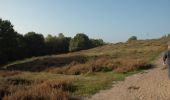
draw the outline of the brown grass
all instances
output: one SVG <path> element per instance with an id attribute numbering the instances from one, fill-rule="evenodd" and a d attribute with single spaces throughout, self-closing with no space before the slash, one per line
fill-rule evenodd
<path id="1" fill-rule="evenodd" d="M 15 70 L 39 72 L 40 71 L 45 71 L 62 74 L 70 74 L 77 75 L 89 72 L 110 71 L 115 70 L 115 68 L 117 72 L 124 72 L 122 71 L 117 71 L 119 70 L 123 70 L 128 71 L 132 70 L 132 72 L 135 68 L 134 69 L 135 64 L 139 64 L 139 66 L 137 67 L 150 67 L 148 66 L 152 60 L 158 56 L 164 49 L 165 51 L 166 43 L 170 37 L 169 38 L 165 37 L 166 38 L 147 40 L 140 40 L 131 42 L 111 44 L 89 50 L 85 50 L 77 52 L 61 55 L 48 56 L 31 59 L 27 61 L 23 61 L 5 66 L 8 70 Z M 141 63 L 139 62 L 143 62 L 143 64 Z M 116 68 L 119 67 L 121 68 Z"/>
<path id="2" fill-rule="evenodd" d="M 11 85 L 10 89 L 9 87 L 8 89 L 8 93 L 5 93 L 5 91 L 0 91 L 1 95 L 4 96 L 3 100 L 66 100 L 70 99 L 69 91 L 73 91 L 74 90 L 73 87 L 74 87 L 72 83 L 73 83 L 72 80 L 48 80 L 50 81 L 46 81 L 40 84 L 35 85 L 35 84 L 32 85 L 28 87 L 17 89 L 16 87 Z"/>
<path id="3" fill-rule="evenodd" d="M 71 56 L 55 57 L 43 57 L 37 58 L 33 60 L 19 63 L 20 64 L 10 64 L 6 66 L 5 66 L 7 70 L 12 70 L 27 71 L 38 72 L 42 71 L 47 70 L 47 69 L 55 66 L 56 67 L 60 67 L 64 66 L 73 62 L 84 63 L 88 60 L 87 59 L 85 56 L 81 55 L 73 55 Z"/>
<path id="4" fill-rule="evenodd" d="M 63 74 L 68 74 L 75 75 L 84 74 L 88 72 L 101 72 L 101 71 L 105 72 L 110 71 L 121 72 L 125 72 L 138 70 L 143 69 L 148 69 L 152 67 L 152 65 L 147 63 L 145 63 L 147 62 L 141 59 L 130 59 L 126 58 L 122 59 L 113 59 L 107 56 L 103 56 L 101 57 L 95 58 L 95 59 L 88 62 L 84 64 L 81 64 L 73 63 L 69 65 L 62 68 L 58 68 L 50 69 L 49 72 Z"/>
<path id="5" fill-rule="evenodd" d="M 4 100 L 68 100 L 69 98 L 69 96 L 67 92 L 64 92 L 62 91 L 49 88 L 45 88 L 43 87 L 41 88 L 37 87 L 39 88 L 34 88 L 26 91 L 22 90 L 20 90 L 16 92 L 11 94 L 4 97 Z"/>
<path id="6" fill-rule="evenodd" d="M 3 77 L 8 77 L 22 74 L 22 72 L 20 71 L 7 71 L 1 70 L 0 72 L 0 76 Z"/>
<path id="7" fill-rule="evenodd" d="M 83 95 L 83 93 L 95 93 L 97 88 L 98 90 L 105 86 L 108 80 L 109 79 L 111 83 L 114 80 L 112 79 L 116 73 L 120 80 L 121 78 L 129 72 L 143 69 L 147 69 L 153 67 L 151 63 L 161 52 L 165 50 L 166 44 L 170 39 L 170 37 L 164 37 L 164 38 L 148 40 L 140 40 L 132 42 L 126 43 L 121 43 L 111 44 L 91 49 L 62 55 L 57 55 L 33 58 L 26 60 L 15 62 L 2 67 L 3 71 L 0 71 L 0 99 L 4 97 L 4 100 L 66 100 L 70 99 L 70 92 L 75 91 L 77 88 L 73 85 L 73 81 L 67 80 L 61 80 L 62 78 L 60 76 L 56 78 L 56 74 L 67 74 L 65 75 L 60 75 L 65 78 L 70 77 L 74 75 L 78 75 L 73 77 L 80 77 L 78 84 L 79 86 L 78 94 Z M 113 71 L 107 73 L 115 73 L 113 74 L 109 74 L 110 79 L 105 78 L 101 79 L 101 76 L 99 75 L 94 76 L 95 72 L 106 72 L 108 71 Z M 19 72 L 22 71 L 31 71 L 32 76 L 26 78 L 22 77 L 15 77 L 18 76 L 25 76 L 21 74 L 28 72 Z M 102 84 L 96 84 L 96 77 L 98 77 L 98 82 L 103 80 Z M 48 80 L 48 76 L 45 78 L 40 78 L 47 75 L 50 74 L 52 78 Z M 108 74 L 106 73 L 102 73 L 102 77 Z M 34 78 L 37 74 L 42 75 Z M 87 76 L 89 77 L 82 78 L 82 76 Z M 45 72 L 38 73 L 43 70 Z M 4 71 L 4 69 L 8 70 L 10 71 Z M 80 75 L 78 74 L 86 74 L 84 75 Z M 58 80 L 53 80 L 58 78 Z M 94 83 L 96 86 L 95 88 Z M 89 80 L 86 79 L 91 79 Z"/>
<path id="8" fill-rule="evenodd" d="M 153 67 L 153 65 L 151 64 L 145 63 L 147 62 L 141 59 L 127 59 L 122 61 L 121 59 L 121 63 L 119 67 L 116 67 L 118 68 L 113 71 L 121 73 L 132 71 L 144 69 L 148 69 Z"/>

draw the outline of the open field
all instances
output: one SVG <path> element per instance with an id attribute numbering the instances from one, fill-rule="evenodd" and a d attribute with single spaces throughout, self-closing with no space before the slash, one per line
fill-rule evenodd
<path id="1" fill-rule="evenodd" d="M 88 50 L 59 55 L 54 55 L 39 57 L 34 57 L 32 58 L 14 62 L 3 66 L 1 66 L 0 79 L 0 97 L 5 100 L 28 100 L 30 99 L 35 100 L 39 99 L 46 100 L 57 100 L 55 99 L 62 100 L 75 99 L 79 99 L 90 96 L 96 93 L 100 91 L 98 90 L 106 89 L 112 86 L 113 81 L 117 81 L 122 80 L 126 77 L 133 74 L 140 72 L 144 69 L 148 69 L 154 67 L 153 63 L 158 56 L 165 50 L 166 44 L 170 38 L 170 37 L 162 37 L 164 38 L 149 40 L 140 40 L 123 43 L 111 44 L 96 48 Z"/>

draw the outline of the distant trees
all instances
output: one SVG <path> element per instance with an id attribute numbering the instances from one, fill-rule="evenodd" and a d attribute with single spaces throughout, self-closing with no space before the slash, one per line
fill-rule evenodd
<path id="1" fill-rule="evenodd" d="M 71 39 L 69 47 L 70 52 L 71 51 L 75 51 L 82 50 L 90 48 L 90 41 L 88 36 L 82 33 L 78 33 L 73 39 Z"/>
<path id="2" fill-rule="evenodd" d="M 49 36 L 45 37 L 41 34 L 34 32 L 29 32 L 24 35 L 19 34 L 13 29 L 13 25 L 10 22 L 10 21 L 0 19 L 0 65 L 2 64 L 16 60 L 34 56 L 46 55 L 50 54 L 54 54 L 65 53 L 71 51 L 71 52 L 74 51 L 82 50 L 92 48 L 98 46 L 104 45 L 104 43 L 102 39 L 89 39 L 89 37 L 85 34 L 81 33 L 75 34 L 77 35 L 73 38 L 69 37 L 65 37 L 63 33 L 59 33 L 59 35 L 57 36 L 47 35 Z"/>
<path id="3" fill-rule="evenodd" d="M 72 51 L 76 51 L 83 50 L 95 47 L 104 45 L 105 44 L 103 40 L 101 39 L 89 39 L 89 38 L 86 34 L 82 33 L 80 33 L 76 34 L 76 36 L 72 39 L 71 39 L 69 47 L 69 49 L 72 53 Z"/>
<path id="4" fill-rule="evenodd" d="M 137 40 L 137 37 L 135 36 L 131 36 L 128 40 L 128 42 L 132 41 Z"/>
<path id="5" fill-rule="evenodd" d="M 70 37 L 66 37 L 62 34 L 60 33 L 58 37 L 50 35 L 48 35 L 45 39 L 46 49 L 46 53 L 49 54 L 55 54 L 60 53 L 69 52 L 69 45 L 71 38 Z"/>
<path id="6" fill-rule="evenodd" d="M 101 46 L 105 44 L 103 40 L 101 39 L 90 39 L 92 49 L 94 47 Z"/>
<path id="7" fill-rule="evenodd" d="M 14 31 L 13 26 L 10 22 L 10 21 L 0 19 L 0 63 L 4 63 L 12 60 L 17 58 L 15 55 L 15 54 L 17 50 L 17 44 L 18 46 L 17 41 L 17 32 Z"/>
<path id="8" fill-rule="evenodd" d="M 40 34 L 33 32 L 28 32 L 28 33 L 24 35 L 24 41 L 25 45 L 24 43 L 26 49 L 25 49 L 27 56 L 37 56 L 42 55 L 46 52 L 44 51 L 45 45 L 45 40 L 42 34 Z"/>

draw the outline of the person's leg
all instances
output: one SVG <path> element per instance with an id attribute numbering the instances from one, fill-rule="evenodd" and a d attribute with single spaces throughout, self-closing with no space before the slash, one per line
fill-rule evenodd
<path id="1" fill-rule="evenodd" d="M 168 70 L 168 77 L 170 80 L 170 65 L 169 63 L 167 67 L 169 68 L 167 68 Z"/>

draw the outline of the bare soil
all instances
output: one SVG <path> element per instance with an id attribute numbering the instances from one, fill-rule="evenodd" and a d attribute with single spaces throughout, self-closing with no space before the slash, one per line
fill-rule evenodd
<path id="1" fill-rule="evenodd" d="M 103 90 L 96 94 L 91 97 L 90 100 L 170 100 L 170 81 L 168 78 L 168 74 L 167 70 L 163 64 L 162 63 L 161 56 L 160 59 L 159 59 L 155 62 L 156 66 L 155 68 L 148 70 L 146 70 L 137 74 L 128 77 L 123 81 L 121 81 L 113 84 L 113 87 L 109 90 Z"/>

